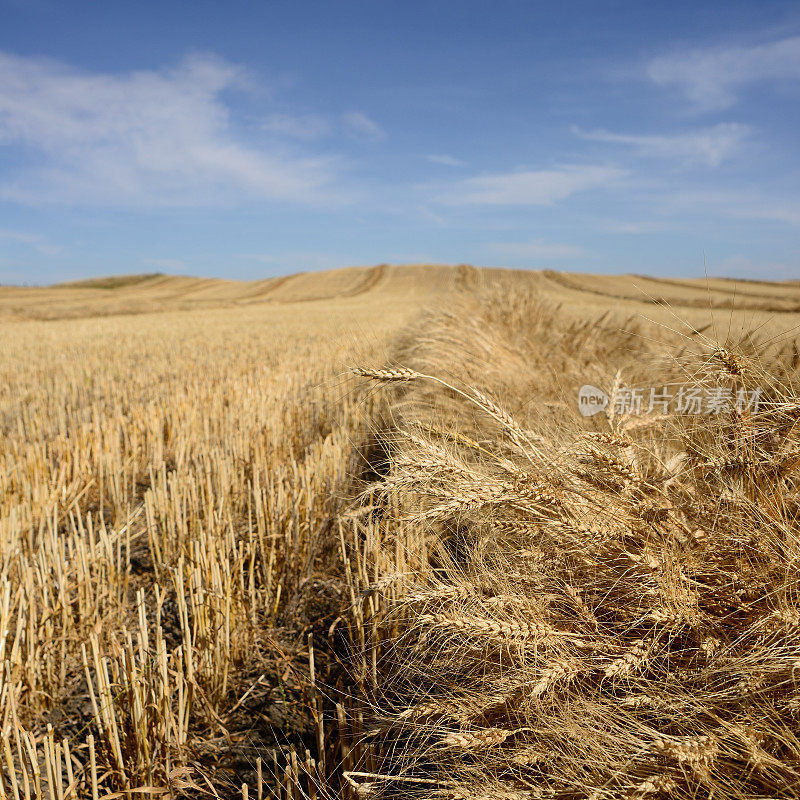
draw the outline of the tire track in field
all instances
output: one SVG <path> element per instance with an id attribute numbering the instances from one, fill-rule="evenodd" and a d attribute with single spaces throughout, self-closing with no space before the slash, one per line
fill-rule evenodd
<path id="1" fill-rule="evenodd" d="M 381 264 L 369 269 L 365 277 L 359 285 L 348 290 L 344 290 L 331 296 L 340 297 L 355 297 L 366 293 L 374 289 L 380 283 L 384 280 L 389 265 Z"/>
<path id="2" fill-rule="evenodd" d="M 248 300 L 260 300 L 272 294 L 277 290 L 304 273 L 297 273 L 295 274 L 281 276 L 273 279 L 264 287 L 249 295 Z"/>
<path id="3" fill-rule="evenodd" d="M 697 308 L 717 310 L 760 311 L 772 313 L 797 313 L 800 309 L 800 304 L 789 299 L 770 297 L 764 301 L 764 295 L 756 295 L 756 299 L 749 301 L 752 294 L 735 294 L 730 290 L 712 288 L 712 291 L 731 295 L 731 300 L 710 300 L 703 296 L 703 290 L 700 286 L 696 287 L 698 297 L 688 298 L 643 295 L 637 296 L 632 293 L 620 293 L 582 285 L 566 275 L 550 270 L 545 270 L 541 273 L 545 279 L 559 286 L 576 292 L 631 302 L 636 302 L 648 305 L 658 305 L 676 308 Z M 691 287 L 684 284 L 676 284 L 689 290 Z M 646 280 L 654 280 L 648 276 Z"/>

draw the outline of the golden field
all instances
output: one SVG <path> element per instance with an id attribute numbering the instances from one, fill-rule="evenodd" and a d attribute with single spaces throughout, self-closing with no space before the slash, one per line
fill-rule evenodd
<path id="1" fill-rule="evenodd" d="M 800 548 L 798 346 L 800 283 L 699 281 L 418 265 L 383 265 L 246 282 L 143 276 L 38 288 L 0 287 L 0 796 L 16 800 L 127 797 L 436 798 L 800 797 Z M 698 416 L 614 411 L 623 387 L 683 383 L 729 392 L 761 390 L 761 406 Z M 585 382 L 604 389 L 613 400 L 605 412 L 585 419 L 577 413 L 576 391 Z"/>

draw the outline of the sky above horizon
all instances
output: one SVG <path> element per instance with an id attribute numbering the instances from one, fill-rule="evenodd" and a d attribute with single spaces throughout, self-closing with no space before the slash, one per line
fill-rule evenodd
<path id="1" fill-rule="evenodd" d="M 248 279 L 349 265 L 425 262 L 685 276 L 720 275 L 745 278 L 800 279 L 800 4 L 781 2 L 580 2 L 361 0 L 274 2 L 95 2 L 43 0 L 0 0 L 0 283 L 41 284 L 101 275 L 154 272 Z"/>

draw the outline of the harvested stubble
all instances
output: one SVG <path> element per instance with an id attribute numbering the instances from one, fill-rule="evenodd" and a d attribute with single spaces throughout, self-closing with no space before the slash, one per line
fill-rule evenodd
<path id="1" fill-rule="evenodd" d="M 390 311 L 367 347 L 330 333 L 348 317 L 345 309 L 308 309 L 326 322 L 310 330 L 293 322 L 296 313 L 261 307 L 231 313 L 179 314 L 6 324 L 0 346 L 0 746 L 0 797 L 24 800 L 177 795 L 240 796 L 241 779 L 249 781 L 252 798 L 281 787 L 298 795 L 324 783 L 341 756 L 336 742 L 326 742 L 306 633 L 339 610 L 341 583 L 317 578 L 330 560 L 330 529 L 360 464 L 370 418 L 381 403 L 340 378 L 344 364 L 368 351 L 379 354 L 402 316 Z M 324 651 L 316 656 L 316 673 L 327 673 L 329 658 Z M 329 596 L 314 596 L 321 585 L 329 586 Z"/>

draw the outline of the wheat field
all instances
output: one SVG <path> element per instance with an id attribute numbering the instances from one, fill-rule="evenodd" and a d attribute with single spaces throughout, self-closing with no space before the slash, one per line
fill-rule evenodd
<path id="1" fill-rule="evenodd" d="M 150 797 L 345 798 L 737 798 L 800 797 L 800 433 L 800 284 L 666 279 L 420 265 L 378 266 L 242 282 L 146 275 L 37 288 L 0 288 L 0 797 L 17 800 Z M 709 414 L 640 413 L 617 402 L 627 389 L 682 384 L 734 398 L 759 392 L 759 407 L 732 403 Z M 611 398 L 604 412 L 586 418 L 578 414 L 577 391 L 583 383 L 599 387 Z"/>

